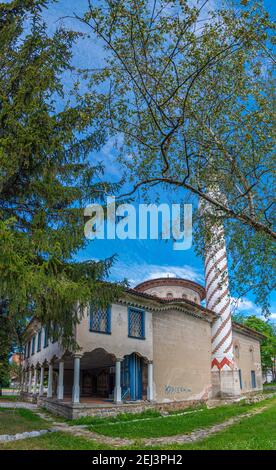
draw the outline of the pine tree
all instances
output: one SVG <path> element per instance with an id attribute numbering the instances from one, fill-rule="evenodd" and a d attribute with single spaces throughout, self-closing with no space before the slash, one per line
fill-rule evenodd
<path id="1" fill-rule="evenodd" d="M 0 3 L 0 255 L 0 300 L 6 304 L 9 318 L 29 318 L 34 315 L 51 328 L 55 325 L 62 329 L 62 339 L 65 345 L 73 347 L 74 343 L 72 336 L 73 327 L 83 313 L 85 304 L 92 298 L 100 304 L 107 304 L 119 290 L 118 286 L 110 286 L 103 282 L 113 259 L 102 262 L 89 261 L 80 263 L 74 262 L 74 255 L 85 244 L 84 233 L 83 207 L 92 200 L 99 200 L 104 193 L 103 189 L 112 190 L 107 184 L 98 182 L 102 172 L 102 165 L 91 163 L 91 152 L 100 149 L 105 140 L 104 132 L 93 127 L 98 111 L 97 107 L 80 105 L 74 99 L 74 92 L 66 93 L 62 79 L 65 73 L 73 70 L 71 65 L 72 47 L 79 34 L 59 27 L 52 35 L 48 34 L 41 14 L 48 4 L 48 0 L 15 0 L 9 3 Z"/>

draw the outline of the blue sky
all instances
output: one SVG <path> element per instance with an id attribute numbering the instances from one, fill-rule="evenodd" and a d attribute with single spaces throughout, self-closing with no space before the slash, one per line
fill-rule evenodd
<path id="1" fill-rule="evenodd" d="M 171 241 L 153 240 L 98 240 L 89 242 L 85 248 L 78 253 L 78 260 L 92 259 L 102 259 L 117 254 L 117 259 L 112 269 L 110 280 L 121 280 L 126 277 L 132 286 L 146 279 L 168 275 L 182 277 L 204 284 L 203 262 L 195 254 L 193 248 L 186 251 L 173 251 Z M 103 51 L 100 43 L 92 43 L 88 38 L 80 41 L 75 45 L 73 64 L 79 67 L 92 67 L 96 64 L 99 65 L 103 59 Z M 74 12 L 78 14 L 83 12 L 87 4 L 86 0 L 60 0 L 50 6 L 44 16 L 50 30 L 56 29 L 58 19 L 70 15 Z M 113 141 L 108 141 L 100 153 L 92 157 L 104 161 L 108 169 L 108 176 L 113 180 L 119 179 L 118 167 L 114 163 L 114 156 Z M 261 314 L 259 310 L 249 297 L 239 302 L 239 311 L 248 314 Z M 60 20 L 66 25 L 85 31 L 76 20 L 66 19 Z M 177 198 L 177 192 L 173 194 L 163 193 L 161 202 L 170 202 L 172 197 Z M 272 297 L 272 318 L 276 320 L 276 296 Z M 70 86 L 75 77 L 67 75 L 64 79 L 66 85 Z M 264 1 L 272 13 L 273 7 L 273 1 Z M 217 0 L 211 0 L 211 4 Z"/>

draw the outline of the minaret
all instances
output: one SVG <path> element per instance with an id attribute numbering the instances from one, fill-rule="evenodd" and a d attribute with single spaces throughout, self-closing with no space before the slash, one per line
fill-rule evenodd
<path id="1" fill-rule="evenodd" d="M 238 371 L 234 364 L 233 350 L 232 327 L 229 286 L 225 237 L 222 223 L 215 221 L 211 226 L 211 219 L 204 222 L 210 225 L 205 242 L 205 267 L 206 307 L 215 312 L 218 316 L 212 325 L 212 338 L 211 342 L 212 352 L 211 366 L 213 395 L 228 396 L 233 396 L 240 395 L 240 389 Z M 211 213 L 210 207 L 206 214 Z"/>

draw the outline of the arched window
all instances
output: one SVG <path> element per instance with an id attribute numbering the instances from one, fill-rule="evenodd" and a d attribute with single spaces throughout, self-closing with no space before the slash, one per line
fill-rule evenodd
<path id="1" fill-rule="evenodd" d="M 250 346 L 249 350 L 250 356 L 251 361 L 254 362 L 254 350 L 253 346 Z"/>
<path id="2" fill-rule="evenodd" d="M 168 292 L 166 296 L 167 299 L 172 299 L 173 297 L 173 296 L 172 292 Z"/>
<path id="3" fill-rule="evenodd" d="M 183 293 L 182 296 L 183 299 L 187 299 L 187 294 Z"/>
<path id="4" fill-rule="evenodd" d="M 234 354 L 236 358 L 239 358 L 240 353 L 239 352 L 239 346 L 236 344 L 234 347 Z"/>

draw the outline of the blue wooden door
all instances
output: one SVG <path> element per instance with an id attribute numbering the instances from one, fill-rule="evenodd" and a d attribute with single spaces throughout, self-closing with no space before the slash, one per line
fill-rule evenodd
<path id="1" fill-rule="evenodd" d="M 251 384 L 252 388 L 256 388 L 256 379 L 255 372 L 253 369 L 251 372 Z"/>
<path id="2" fill-rule="evenodd" d="M 131 400 L 137 400 L 142 399 L 142 358 L 141 358 L 134 353 L 129 356 L 129 374 L 130 392 L 130 396 Z"/>

